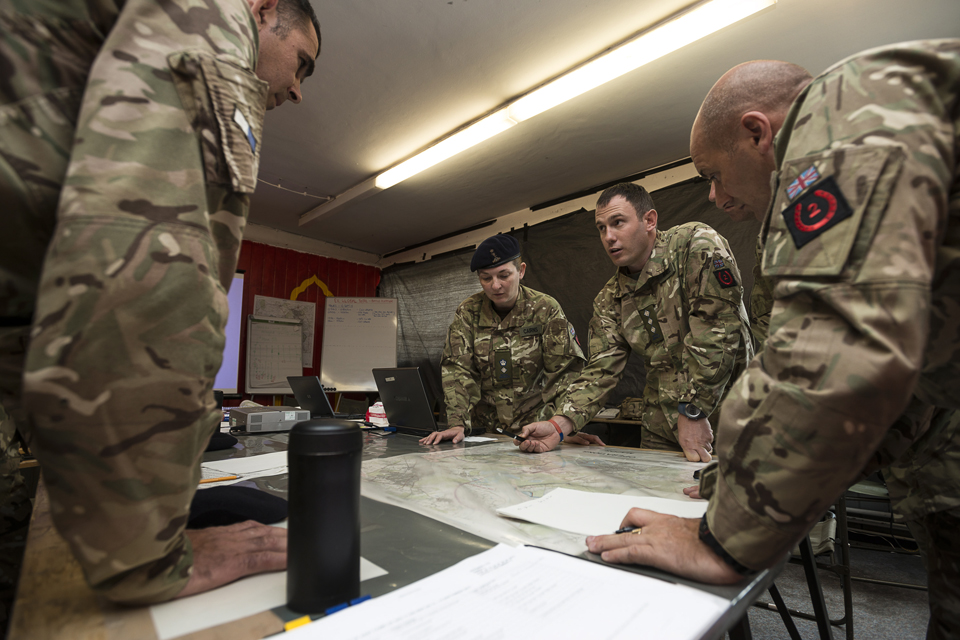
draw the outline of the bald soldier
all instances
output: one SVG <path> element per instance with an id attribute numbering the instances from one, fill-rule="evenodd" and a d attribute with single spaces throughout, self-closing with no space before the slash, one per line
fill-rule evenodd
<path id="1" fill-rule="evenodd" d="M 521 284 L 527 265 L 522 261 L 520 243 L 511 235 L 499 234 L 482 241 L 471 259 L 470 270 L 477 273 L 483 290 L 461 303 L 449 328 L 441 362 L 442 381 L 449 428 L 423 438 L 420 444 L 431 445 L 449 439 L 458 444 L 468 434 L 499 429 L 516 434 L 526 422 L 550 419 L 556 412 L 556 398 L 579 374 L 585 359 L 573 328 L 555 299 Z M 598 437 L 585 434 L 571 442 L 603 444 Z"/>
<path id="2" fill-rule="evenodd" d="M 728 387 L 753 354 L 739 272 L 727 241 L 707 224 L 693 222 L 658 231 L 658 213 L 648 192 L 634 183 L 622 183 L 605 190 L 598 199 L 595 220 L 604 247 L 618 270 L 596 296 L 590 328 L 590 358 L 581 376 L 567 389 L 555 419 L 525 426 L 521 450 L 538 452 L 550 450 L 564 438 L 579 431 L 596 414 L 621 377 L 631 352 L 643 356 L 646 373 L 639 445 L 648 448 L 681 451 L 692 461 L 710 461 L 713 437 L 710 421 Z"/>
<path id="3" fill-rule="evenodd" d="M 787 63 L 761 61 L 735 67 L 718 81 L 703 103 L 691 133 L 691 154 L 698 171 L 713 182 L 714 198 L 727 209 L 756 215 L 763 220 L 763 275 L 771 279 L 774 303 L 767 343 L 724 403 L 719 432 L 719 464 L 704 474 L 699 493 L 711 501 L 702 521 L 673 518 L 634 509 L 623 523 L 642 527 L 642 535 L 590 537 L 587 546 L 609 561 L 649 564 L 708 582 L 731 583 L 782 558 L 874 458 L 893 458 L 907 493 L 901 497 L 915 512 L 909 526 L 925 551 L 931 610 L 929 638 L 957 637 L 960 632 L 960 466 L 955 449 L 960 433 L 952 420 L 915 421 L 913 433 L 894 421 L 914 396 L 941 411 L 960 408 L 960 187 L 956 155 L 960 106 L 960 40 L 904 43 L 868 51 L 844 60 L 811 81 L 804 70 Z"/>
<path id="4" fill-rule="evenodd" d="M 40 462 L 55 526 L 71 548 L 92 588 L 108 599 L 124 603 L 150 603 L 207 590 L 249 574 L 285 568 L 286 532 L 250 522 L 228 527 L 186 532 L 189 508 L 199 480 L 201 456 L 220 419 L 211 390 L 223 353 L 227 301 L 252 192 L 256 186 L 264 110 L 303 99 L 299 86 L 313 70 L 319 50 L 319 24 L 308 0 L 67 0 L 56 2 L 1 0 L 0 11 L 0 192 L 3 196 L 5 233 L 0 241 L 0 385 L 3 403 Z"/>

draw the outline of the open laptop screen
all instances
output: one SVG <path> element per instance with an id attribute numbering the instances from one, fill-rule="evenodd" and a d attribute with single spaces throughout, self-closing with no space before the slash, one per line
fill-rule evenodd
<path id="1" fill-rule="evenodd" d="M 418 367 L 386 368 L 372 370 L 390 427 L 397 427 L 397 432 L 418 435 L 426 435 L 437 430 L 437 426 Z"/>
<path id="2" fill-rule="evenodd" d="M 287 379 L 297 401 L 301 408 L 310 411 L 311 418 L 330 418 L 337 417 L 322 387 L 319 377 L 315 376 L 288 376 Z"/>

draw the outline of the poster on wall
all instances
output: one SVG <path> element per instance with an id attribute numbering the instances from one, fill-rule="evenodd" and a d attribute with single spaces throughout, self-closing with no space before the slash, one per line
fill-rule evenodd
<path id="1" fill-rule="evenodd" d="M 314 339 L 315 327 L 316 303 L 312 302 L 290 300 L 259 295 L 255 295 L 253 314 L 256 316 L 300 320 L 302 345 L 302 367 L 313 368 Z"/>

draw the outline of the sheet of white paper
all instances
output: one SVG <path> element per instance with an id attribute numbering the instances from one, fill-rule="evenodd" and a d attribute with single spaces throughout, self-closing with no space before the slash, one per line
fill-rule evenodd
<path id="1" fill-rule="evenodd" d="M 463 438 L 463 441 L 466 442 L 477 443 L 497 441 L 497 438 L 479 436 L 471 436 Z"/>
<path id="2" fill-rule="evenodd" d="M 707 501 L 677 500 L 654 497 L 587 492 L 558 488 L 537 499 L 511 506 L 497 509 L 499 515 L 514 518 L 584 535 L 610 534 L 619 529 L 624 517 L 630 509 L 636 507 L 687 518 L 701 518 L 706 511 Z"/>
<path id="3" fill-rule="evenodd" d="M 286 603 L 286 571 L 252 576 L 209 592 L 153 606 L 150 609 L 158 640 L 165 640 L 222 624 L 277 607 Z M 360 562 L 360 573 L 361 581 L 385 575 L 385 570 L 361 557 Z"/>
<path id="4" fill-rule="evenodd" d="M 201 468 L 205 474 L 211 471 L 219 472 L 224 476 L 235 475 L 239 477 L 234 480 L 209 483 L 200 485 L 201 489 L 209 488 L 213 486 L 224 486 L 260 477 L 284 474 L 288 472 L 286 451 L 276 452 L 202 463 Z"/>
<path id="5" fill-rule="evenodd" d="M 308 638 L 426 640 L 457 638 L 515 638 L 532 639 L 587 638 L 593 640 L 651 638 L 674 640 L 696 638 L 706 631 L 730 605 L 727 600 L 705 592 L 537 548 L 499 545 L 425 579 L 284 634 L 284 640 L 302 640 Z"/>

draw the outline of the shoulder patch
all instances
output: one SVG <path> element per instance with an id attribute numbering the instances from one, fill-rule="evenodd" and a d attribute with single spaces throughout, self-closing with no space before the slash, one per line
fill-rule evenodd
<path id="1" fill-rule="evenodd" d="M 728 288 L 736 286 L 738 284 L 735 278 L 729 268 L 724 268 L 713 272 L 721 287 L 722 288 Z"/>
<path id="2" fill-rule="evenodd" d="M 839 223 L 852 216 L 853 211 L 832 175 L 811 187 L 803 197 L 787 206 L 781 213 L 795 245 L 798 249 Z"/>
<path id="3" fill-rule="evenodd" d="M 713 259 L 713 265 L 715 270 L 724 269 L 725 265 L 723 258 L 717 258 Z"/>
<path id="4" fill-rule="evenodd" d="M 815 166 L 811 166 L 800 174 L 787 188 L 787 194 L 791 199 L 795 197 L 819 178 L 820 176 Z"/>

